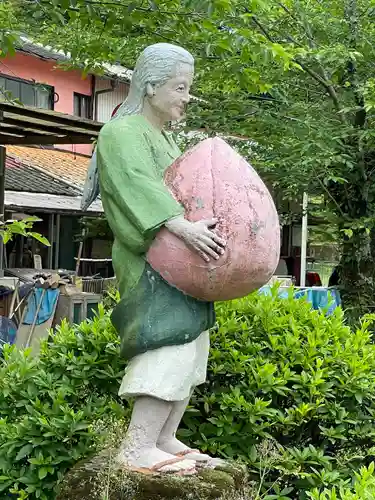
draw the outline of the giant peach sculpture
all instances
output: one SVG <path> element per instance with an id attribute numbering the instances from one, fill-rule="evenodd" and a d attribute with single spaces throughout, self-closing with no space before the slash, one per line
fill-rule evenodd
<path id="1" fill-rule="evenodd" d="M 185 217 L 193 222 L 214 217 L 218 219 L 217 229 L 227 242 L 226 251 L 218 260 L 211 260 L 207 263 L 182 240 L 164 228 L 157 235 L 147 255 L 148 262 L 166 281 L 191 296 L 206 301 L 228 300 L 244 296 L 267 283 L 277 267 L 280 247 L 280 232 L 277 212 L 270 193 L 254 169 L 232 148 L 223 140 L 218 138 L 204 140 L 175 161 L 165 172 L 165 182 L 176 199 L 185 208 Z"/>

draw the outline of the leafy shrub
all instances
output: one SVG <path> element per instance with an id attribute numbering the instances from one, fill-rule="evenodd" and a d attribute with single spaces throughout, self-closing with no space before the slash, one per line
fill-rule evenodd
<path id="1" fill-rule="evenodd" d="M 0 481 L 0 498 L 38 498 L 45 500 L 54 498 L 57 483 L 69 467 L 92 450 L 98 439 L 97 434 L 93 428 L 94 423 L 101 419 L 107 420 L 124 413 L 116 397 L 124 366 L 118 354 L 118 338 L 102 308 L 99 315 L 92 323 L 87 322 L 72 328 L 65 323 L 49 344 L 44 343 L 40 359 L 31 358 L 29 351 L 19 352 L 14 346 L 5 348 L 4 357 L 0 365 Z M 6 496 L 6 492 L 15 494 Z"/>
<path id="2" fill-rule="evenodd" d="M 107 311 L 111 311 L 119 301 L 120 299 L 120 294 L 118 290 L 115 286 L 111 285 L 104 291 L 103 296 L 103 306 Z"/>
<path id="3" fill-rule="evenodd" d="M 212 333 L 212 344 L 207 383 L 196 391 L 193 401 L 194 406 L 186 413 L 180 435 L 195 447 L 223 457 L 238 458 L 247 461 L 255 478 L 262 480 L 265 498 L 272 499 L 307 498 L 307 491 L 316 488 L 347 487 L 357 469 L 372 462 L 375 452 L 375 350 L 369 330 L 372 317 L 364 318 L 356 332 L 345 325 L 342 310 L 338 309 L 329 317 L 317 311 L 311 311 L 309 304 L 302 300 L 295 300 L 291 293 L 288 299 L 279 299 L 275 289 L 272 296 L 253 295 L 245 299 L 217 305 L 218 329 Z"/>
<path id="4" fill-rule="evenodd" d="M 191 407 L 186 414 L 180 434 L 190 445 L 223 457 L 238 458 L 246 462 L 259 488 L 254 490 L 253 500 L 364 500 L 375 498 L 373 466 L 375 455 L 375 348 L 369 331 L 372 317 L 365 317 L 355 332 L 345 325 L 341 309 L 329 317 L 311 310 L 309 304 L 293 299 L 278 299 L 276 289 L 272 296 L 253 295 L 245 299 L 217 305 L 218 328 L 213 331 L 207 383 L 196 391 Z M 40 359 L 36 360 L 12 347 L 6 348 L 0 370 L 0 498 L 53 500 L 58 483 L 65 471 L 79 459 L 91 453 L 98 445 L 98 430 L 105 430 L 114 419 L 129 417 L 129 408 L 124 410 L 117 399 L 117 393 L 124 366 L 118 354 L 118 338 L 109 321 L 109 315 L 101 309 L 98 319 L 72 328 L 64 325 L 49 344 L 44 344 Z M 112 292 L 107 298 L 110 306 L 118 297 Z"/>
<path id="5" fill-rule="evenodd" d="M 353 484 L 349 487 L 344 486 L 339 488 L 334 487 L 331 489 L 325 489 L 321 492 L 316 488 L 312 491 L 308 493 L 308 497 L 312 500 L 373 500 L 375 497 L 375 482 L 374 471 L 375 465 L 373 461 L 368 467 L 361 467 L 360 471 L 355 473 Z"/>

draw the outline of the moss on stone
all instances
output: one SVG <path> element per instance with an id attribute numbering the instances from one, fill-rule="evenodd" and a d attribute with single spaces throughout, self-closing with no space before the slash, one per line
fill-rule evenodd
<path id="1" fill-rule="evenodd" d="M 198 475 L 185 477 L 162 474 L 147 475 L 129 471 L 115 469 L 112 458 L 114 455 L 113 450 L 107 450 L 92 458 L 83 460 L 70 470 L 64 479 L 57 500 L 207 500 L 237 498 L 242 499 L 246 481 L 246 469 L 236 464 L 223 464 L 217 469 L 202 469 Z"/>

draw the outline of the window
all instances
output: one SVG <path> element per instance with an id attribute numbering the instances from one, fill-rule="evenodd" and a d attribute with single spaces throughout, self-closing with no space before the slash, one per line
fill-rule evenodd
<path id="1" fill-rule="evenodd" d="M 90 119 L 91 117 L 91 96 L 81 94 L 77 93 L 74 93 L 74 115 L 84 118 Z"/>
<path id="2" fill-rule="evenodd" d="M 54 88 L 50 86 L 22 80 L 6 76 L 0 75 L 0 100 L 4 100 L 4 92 L 10 93 L 10 98 L 19 100 L 25 105 L 45 109 L 53 109 Z"/>

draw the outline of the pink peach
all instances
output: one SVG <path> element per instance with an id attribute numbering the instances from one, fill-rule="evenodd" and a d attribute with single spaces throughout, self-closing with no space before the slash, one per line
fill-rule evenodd
<path id="1" fill-rule="evenodd" d="M 205 301 L 219 301 L 242 297 L 266 284 L 273 274 L 279 261 L 280 243 L 280 232 L 278 216 L 273 200 L 267 188 L 251 165 L 223 140 L 219 138 L 206 139 L 176 160 L 166 171 L 165 182 L 174 196 L 185 209 L 185 217 L 191 221 L 214 218 L 218 218 L 217 230 L 227 242 L 225 254 L 216 261 L 212 258 L 208 264 L 181 240 L 164 228 L 160 230 L 147 254 L 148 263 L 169 283 L 189 295 Z"/>

